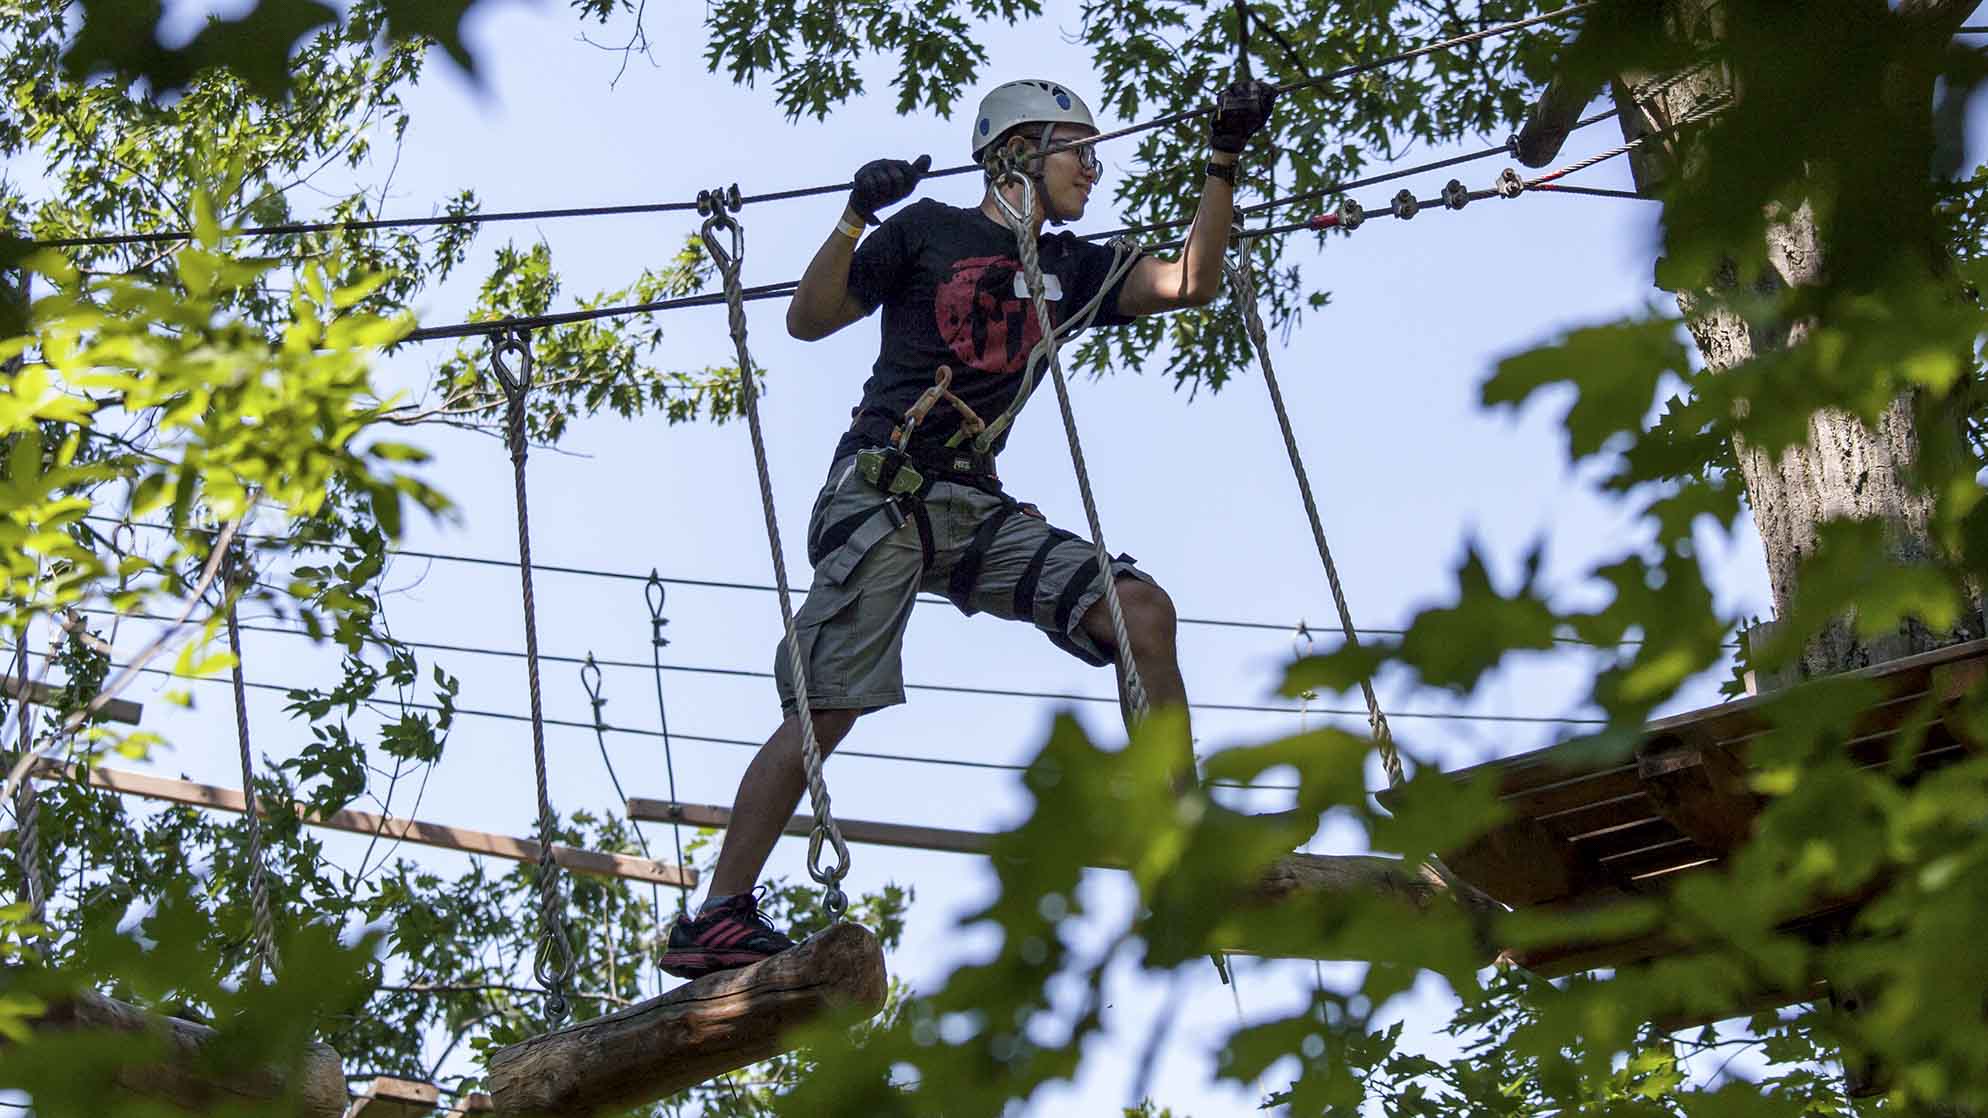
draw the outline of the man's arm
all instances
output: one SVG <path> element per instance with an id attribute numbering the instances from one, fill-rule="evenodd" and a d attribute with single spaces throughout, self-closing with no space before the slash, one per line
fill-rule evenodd
<path id="1" fill-rule="evenodd" d="M 1224 179 L 1210 173 L 1206 178 L 1197 211 L 1179 258 L 1142 257 L 1132 268 L 1119 293 L 1116 306 L 1123 316 L 1141 316 L 1212 303 L 1221 287 L 1223 257 L 1234 212 L 1233 187 Z M 1216 151 L 1210 161 L 1233 167 L 1239 156 Z"/>
<path id="2" fill-rule="evenodd" d="M 923 155 L 913 162 L 880 158 L 864 165 L 855 175 L 850 198 L 837 225 L 810 262 L 796 288 L 788 307 L 787 326 L 792 337 L 806 341 L 822 339 L 866 315 L 869 308 L 849 290 L 849 280 L 855 247 L 866 224 L 877 224 L 877 210 L 907 198 L 930 165 L 930 155 Z"/>
<path id="3" fill-rule="evenodd" d="M 1143 258 L 1134 265 L 1121 288 L 1117 301 L 1117 311 L 1126 316 L 1146 315 L 1211 303 L 1221 288 L 1224 258 L 1234 215 L 1233 170 L 1226 177 L 1212 172 L 1205 177 L 1201 198 L 1179 259 Z M 1276 96 L 1274 86 L 1246 79 L 1230 85 L 1219 97 L 1210 127 L 1211 164 L 1234 168 L 1250 137 L 1267 124 Z"/>
<path id="4" fill-rule="evenodd" d="M 849 290 L 848 281 L 857 238 L 848 234 L 852 230 L 860 234 L 863 219 L 850 207 L 846 207 L 835 231 L 831 232 L 807 266 L 790 301 L 787 313 L 787 329 L 792 337 L 805 341 L 819 340 L 864 317 L 868 311 Z"/>

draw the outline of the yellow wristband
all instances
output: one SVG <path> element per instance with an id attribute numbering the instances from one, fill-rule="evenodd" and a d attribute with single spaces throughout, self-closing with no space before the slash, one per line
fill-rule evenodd
<path id="1" fill-rule="evenodd" d="M 837 223 L 837 231 L 848 237 L 853 241 L 859 240 L 863 231 L 862 225 L 852 224 L 839 217 Z"/>

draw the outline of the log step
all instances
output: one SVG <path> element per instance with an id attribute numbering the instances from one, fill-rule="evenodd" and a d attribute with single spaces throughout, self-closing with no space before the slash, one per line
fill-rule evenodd
<path id="1" fill-rule="evenodd" d="M 790 1031 L 831 1011 L 858 1008 L 871 1015 L 882 1008 L 888 984 L 881 946 L 872 932 L 858 925 L 843 922 L 782 953 L 750 967 L 710 975 L 613 1014 L 582 1022 L 495 1051 L 490 1058 L 487 1082 L 498 1115 L 579 1116 L 640 1106 L 784 1051 Z"/>
<path id="2" fill-rule="evenodd" d="M 34 1025 L 38 1029 L 161 1034 L 166 1041 L 167 1059 L 155 1064 L 124 1066 L 117 1074 L 118 1086 L 134 1094 L 164 1101 L 183 1109 L 201 1113 L 221 1104 L 281 1099 L 290 1083 L 288 1071 L 277 1067 L 232 1068 L 218 1076 L 200 1070 L 198 1056 L 219 1033 L 205 1025 L 154 1013 L 86 989 L 53 1006 Z M 346 1090 L 341 1057 L 327 1045 L 313 1042 L 296 1069 L 298 1113 L 309 1118 L 339 1118 L 346 1109 Z"/>

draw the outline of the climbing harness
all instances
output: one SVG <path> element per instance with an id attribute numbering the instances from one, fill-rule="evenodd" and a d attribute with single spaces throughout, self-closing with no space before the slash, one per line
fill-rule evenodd
<path id="1" fill-rule="evenodd" d="M 672 802 L 679 802 L 674 771 L 673 746 L 668 724 L 660 658 L 662 649 L 670 643 L 662 631 L 670 622 L 662 615 L 666 597 L 664 585 L 657 570 L 653 566 L 643 591 L 650 613 L 651 632 L 652 666 L 660 727 L 662 736 L 668 791 Z M 671 823 L 677 866 L 685 865 L 680 823 Z M 678 889 L 679 915 L 687 915 L 687 890 Z"/>
<path id="2" fill-rule="evenodd" d="M 513 467 L 529 698 L 537 797 L 539 844 L 538 882 L 540 905 L 539 939 L 534 956 L 534 976 L 548 994 L 545 1012 L 549 1024 L 562 1024 L 571 1011 L 564 989 L 575 973 L 576 965 L 559 890 L 558 868 L 553 856 L 556 821 L 549 795 L 536 628 L 526 482 L 526 402 L 532 384 L 533 362 L 528 333 L 508 332 L 493 339 L 491 366 L 507 401 L 506 432 Z M 517 361 L 516 369 L 506 362 L 507 355 Z"/>
<path id="3" fill-rule="evenodd" d="M 910 441 L 916 429 L 939 401 L 948 402 L 961 417 L 963 435 L 977 435 L 988 426 L 969 405 L 950 390 L 952 369 L 942 364 L 935 372 L 935 384 L 921 395 L 894 426 L 887 446 L 863 449 L 857 456 L 858 471 L 868 482 L 887 495 L 918 494 L 925 490 L 925 476 L 914 466 L 910 450 Z M 972 457 L 960 456 L 953 468 L 954 472 L 973 473 L 976 463 Z"/>
<path id="4" fill-rule="evenodd" d="M 256 795 L 237 606 L 240 596 L 252 582 L 252 574 L 243 570 L 242 553 L 245 544 L 237 537 L 224 559 L 222 592 L 226 603 L 226 624 L 230 650 L 234 661 L 231 670 L 241 768 L 252 920 L 252 933 L 255 953 L 250 972 L 257 981 L 265 970 L 273 981 L 280 970 L 262 841 L 259 804 Z"/>
<path id="5" fill-rule="evenodd" d="M 833 921 L 842 920 L 849 901 L 840 885 L 852 865 L 849 849 L 834 819 L 809 700 L 806 665 L 795 623 L 758 404 L 757 388 L 748 344 L 741 274 L 744 251 L 744 232 L 732 213 L 741 203 L 736 183 L 730 189 L 699 192 L 699 212 L 706 217 L 701 230 L 702 241 L 720 271 L 740 373 L 740 397 L 748 423 L 796 699 L 806 780 L 814 822 L 810 833 L 807 866 L 810 877 L 823 888 L 823 908 Z M 825 850 L 834 852 L 834 864 L 822 863 Z"/>
<path id="6" fill-rule="evenodd" d="M 1113 571 L 1114 563 L 1106 544 L 1058 352 L 1059 329 L 1054 327 L 1047 303 L 1036 235 L 1031 219 L 1037 208 L 1037 189 L 1034 181 L 1011 163 L 995 178 L 992 194 L 1017 241 L 1018 253 L 1033 309 L 1043 332 L 1042 349 L 1053 380 L 1101 577 L 1127 697 L 1136 722 L 1150 714 L 1150 703 L 1136 664 Z M 997 423 L 1014 418 L 1031 387 L 1026 378 L 1022 391 Z M 1008 200 L 1001 187 L 1018 183 L 1022 197 L 1019 210 Z M 1104 284 L 1089 310 L 1092 316 L 1114 281 Z M 1113 273 L 1131 265 L 1115 257 Z M 991 439 L 986 430 L 976 440 L 976 446 Z"/>

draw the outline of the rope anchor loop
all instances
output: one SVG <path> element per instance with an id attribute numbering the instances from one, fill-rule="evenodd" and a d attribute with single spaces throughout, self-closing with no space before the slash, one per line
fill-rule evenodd
<path id="1" fill-rule="evenodd" d="M 603 728 L 602 710 L 607 700 L 602 697 L 601 688 L 602 674 L 593 654 L 590 650 L 579 670 L 581 682 L 588 695 L 592 709 L 596 728 Z"/>
<path id="2" fill-rule="evenodd" d="M 657 570 L 653 568 L 645 584 L 645 597 L 651 614 L 652 634 L 652 645 L 657 648 L 667 647 L 670 641 L 662 635 L 662 629 L 670 623 L 663 615 L 666 598 L 666 590 Z"/>
<path id="3" fill-rule="evenodd" d="M 491 358 L 494 374 L 508 398 L 522 397 L 532 386 L 533 360 L 528 331 L 510 330 L 494 336 Z M 517 363 L 515 369 L 506 360 L 507 356 L 516 358 Z"/>

